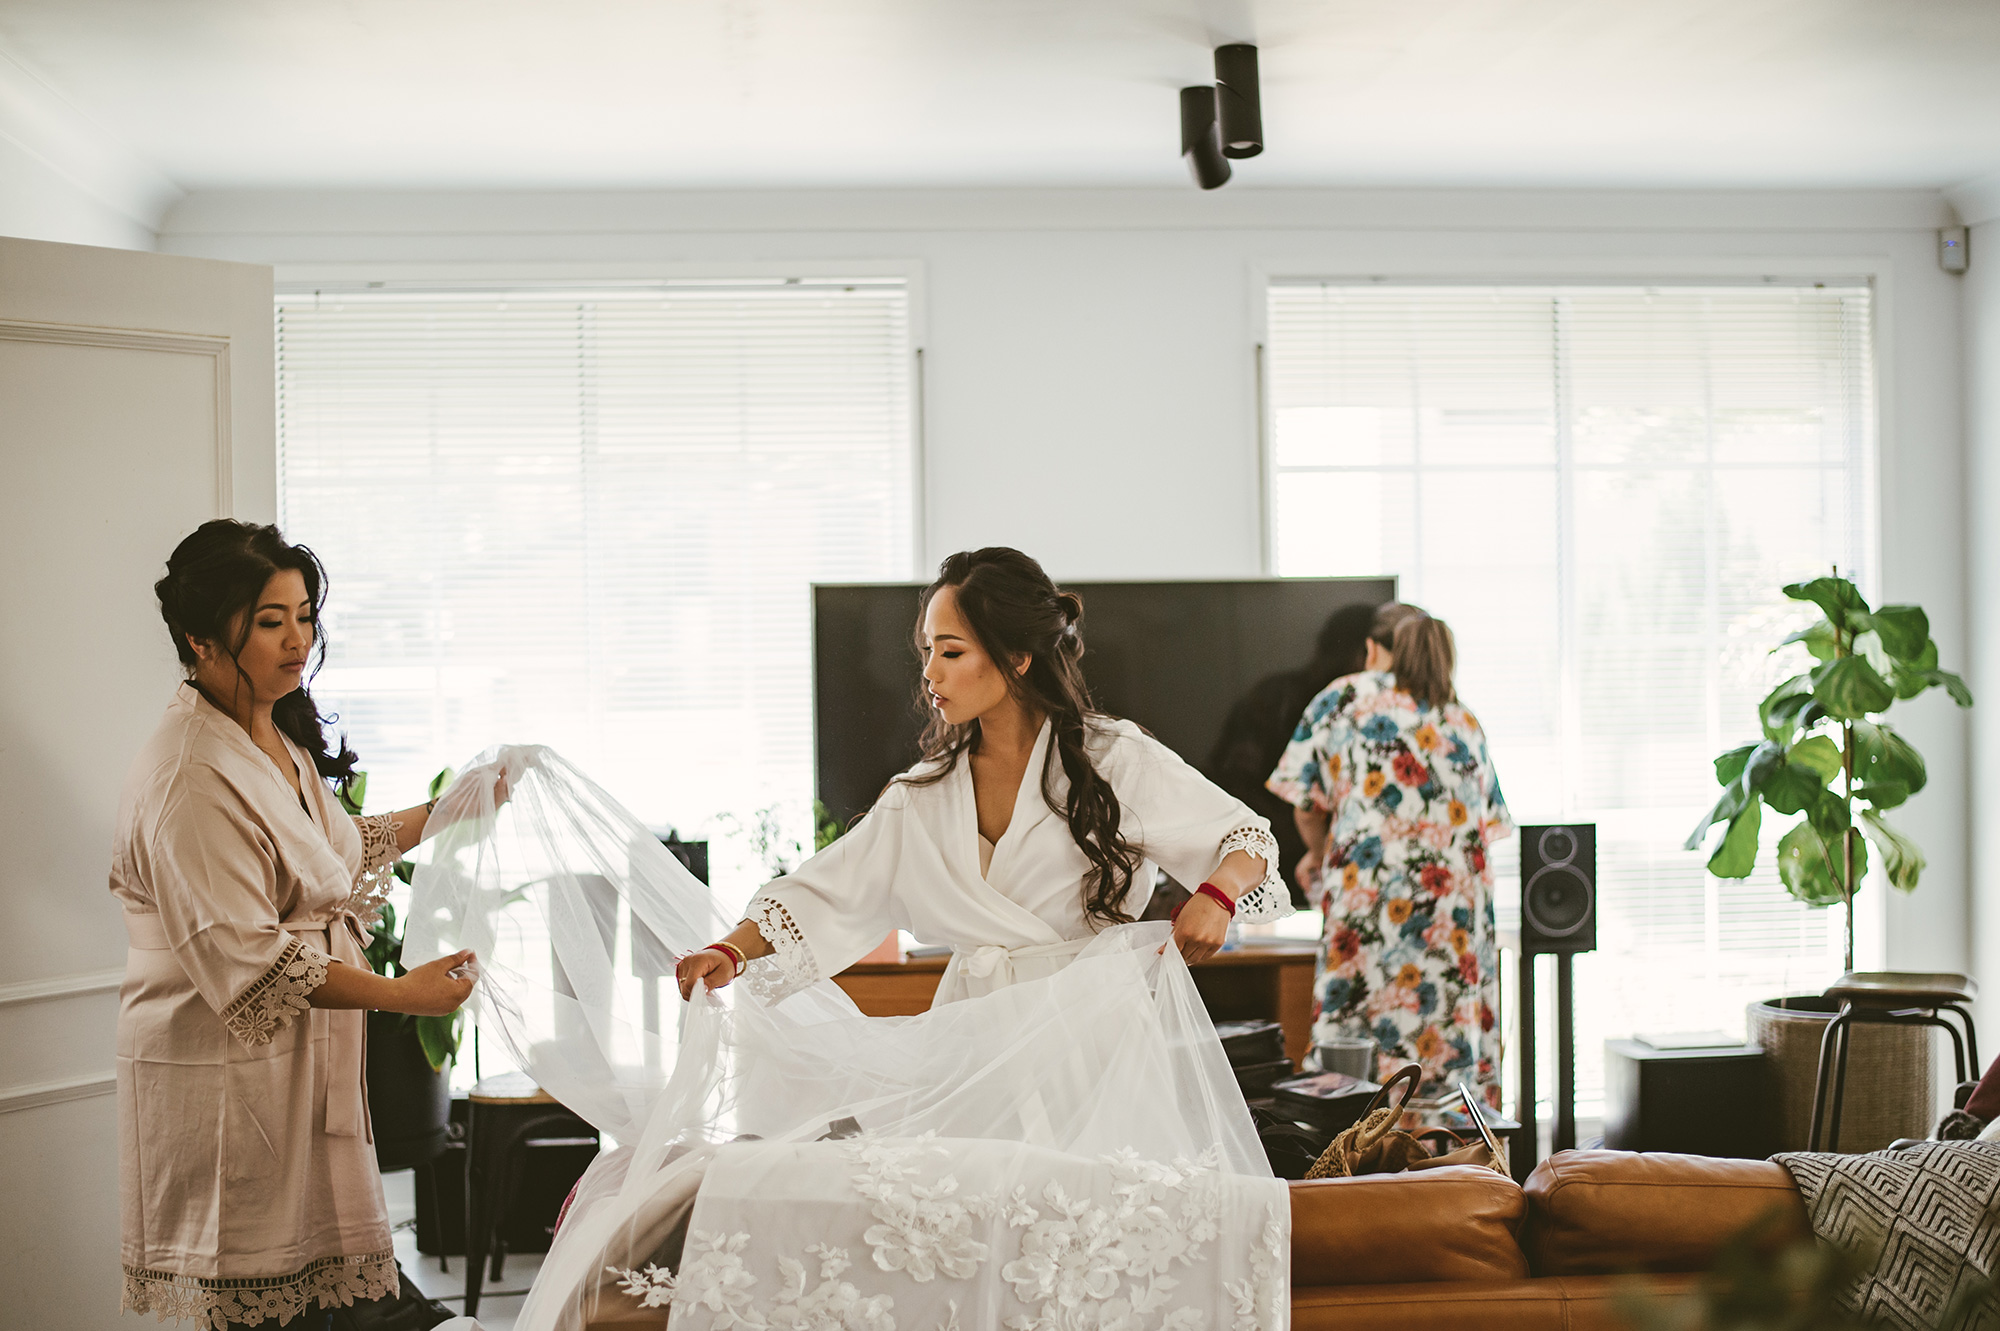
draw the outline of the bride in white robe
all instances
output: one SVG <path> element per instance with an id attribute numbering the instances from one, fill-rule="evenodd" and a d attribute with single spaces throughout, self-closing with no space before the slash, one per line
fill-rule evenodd
<path id="1" fill-rule="evenodd" d="M 1289 897 L 1276 872 L 1278 852 L 1267 821 L 1205 778 L 1134 723 L 1090 713 L 1081 680 L 1080 598 L 1056 590 L 1028 557 L 1007 549 L 952 556 L 925 597 L 919 637 L 934 719 L 924 738 L 933 756 L 894 779 L 853 831 L 759 894 L 723 951 L 698 953 L 679 967 L 684 993 L 698 976 L 711 986 L 728 982 L 740 952 L 754 993 L 773 1002 L 839 972 L 872 950 L 892 928 L 954 948 L 933 1005 L 1056 973 L 1109 923 L 1137 917 L 1150 898 L 1155 863 L 1187 887 L 1205 883 L 1231 900 L 1198 894 L 1176 919 L 1175 942 L 1188 962 L 1200 961 L 1220 948 L 1231 914 L 1255 923 L 1290 912 Z M 1068 816 L 1072 780 L 1058 756 L 1058 718 L 1072 730 L 1093 774 L 1111 791 L 1117 836 L 1141 861 L 1104 874 L 1111 909 L 1089 909 L 1094 863 Z"/>
<path id="2" fill-rule="evenodd" d="M 893 782 L 848 835 L 757 895 L 737 928 L 713 945 L 712 900 L 611 800 L 544 750 L 501 753 L 514 796 L 507 811 L 443 801 L 455 830 L 417 875 L 407 956 L 473 946 L 488 962 L 475 1002 L 545 1089 L 622 1142 L 585 1175 L 517 1326 L 561 1331 L 661 1308 L 675 1330 L 903 1331 L 1007 1326 L 1012 1331 L 1258 1331 L 1287 1324 L 1289 1212 L 1186 966 L 1220 948 L 1231 917 L 1268 918 L 1289 909 L 1267 823 L 1130 723 L 1089 713 L 1077 666 L 1081 604 L 1014 550 L 954 555 L 926 596 L 921 642 L 937 722 L 926 736 L 933 756 Z M 930 1013 L 870 1020 L 828 981 L 895 928 L 955 949 Z M 1202 889 L 1170 925 L 1121 923 L 1145 907 L 1155 864 Z M 654 996 L 670 965 L 688 1002 L 677 1020 Z M 749 1002 L 730 993 L 746 958 Z"/>

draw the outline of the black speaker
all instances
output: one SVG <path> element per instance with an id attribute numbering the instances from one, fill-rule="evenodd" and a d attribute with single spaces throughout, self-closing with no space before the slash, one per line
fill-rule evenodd
<path id="1" fill-rule="evenodd" d="M 1597 948 L 1596 855 L 1594 823 L 1521 827 L 1521 946 L 1524 954 L 1588 952 Z"/>

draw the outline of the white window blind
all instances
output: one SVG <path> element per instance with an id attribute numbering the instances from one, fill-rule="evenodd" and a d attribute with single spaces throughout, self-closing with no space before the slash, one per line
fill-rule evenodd
<path id="1" fill-rule="evenodd" d="M 1398 574 L 1403 596 L 1451 622 L 1460 650 L 1460 693 L 1486 726 L 1505 792 L 1519 822 L 1593 821 L 1599 826 L 1599 952 L 1578 960 L 1579 1097 L 1587 1114 L 1600 1099 L 1602 1039 L 1649 1031 L 1743 1028 L 1746 1001 L 1821 988 L 1839 969 L 1830 912 L 1808 911 L 1783 893 L 1768 848 L 1751 880 L 1717 881 L 1679 843 L 1715 794 L 1711 758 L 1756 736 L 1755 702 L 1805 658 L 1767 650 L 1814 613 L 1782 597 L 1781 585 L 1839 568 L 1865 576 L 1867 479 L 1874 449 L 1869 291 L 1861 286 L 1679 288 L 1402 286 L 1278 283 L 1268 293 L 1275 564 L 1283 575 Z M 1498 903 L 1506 925 L 1518 907 L 1518 847 L 1509 840 L 1495 858 Z M 1773 847 L 1787 820 L 1773 820 L 1765 839 Z"/>
<path id="2" fill-rule="evenodd" d="M 584 290 L 376 290 L 285 294 L 277 302 L 280 497 L 285 532 L 319 552 L 330 572 L 329 657 L 315 695 L 336 712 L 369 773 L 371 809 L 416 800 L 433 772 L 495 742 L 541 742 L 557 747 L 645 819 L 695 833 L 724 813 L 752 825 L 756 811 L 777 805 L 785 822 L 802 821 L 811 791 L 810 582 L 900 579 L 912 574 L 913 450 L 907 292 L 901 280 L 648 285 Z"/>

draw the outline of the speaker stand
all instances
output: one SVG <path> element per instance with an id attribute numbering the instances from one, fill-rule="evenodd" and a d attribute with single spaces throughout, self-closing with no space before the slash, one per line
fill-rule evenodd
<path id="1" fill-rule="evenodd" d="M 1557 1021 L 1556 1114 L 1551 1143 L 1552 1153 L 1575 1149 L 1576 1143 L 1575 1090 L 1575 1046 L 1573 980 L 1573 954 L 1564 951 L 1555 956 L 1557 975 Z"/>
<path id="2" fill-rule="evenodd" d="M 1535 955 L 1522 951 L 1517 954 L 1517 1014 L 1519 1082 L 1515 1115 L 1523 1128 L 1510 1145 L 1511 1170 L 1516 1181 L 1524 1184 L 1539 1159 L 1539 1131 L 1536 1077 L 1537 1052 L 1535 994 Z"/>

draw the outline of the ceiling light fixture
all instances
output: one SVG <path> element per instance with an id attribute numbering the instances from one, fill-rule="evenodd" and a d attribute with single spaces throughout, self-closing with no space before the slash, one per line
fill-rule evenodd
<path id="1" fill-rule="evenodd" d="M 1231 175 L 1231 165 L 1224 155 L 1217 122 L 1217 89 L 1210 85 L 1198 85 L 1180 89 L 1181 153 L 1197 185 L 1204 190 L 1212 190 L 1227 182 Z"/>
<path id="2" fill-rule="evenodd" d="M 1263 140 L 1257 47 L 1246 44 L 1231 44 L 1216 48 L 1213 54 L 1217 83 L 1180 89 L 1181 151 L 1195 181 L 1204 191 L 1218 188 L 1231 178 L 1230 158 L 1250 158 L 1263 152 Z"/>
<path id="3" fill-rule="evenodd" d="M 1253 157 L 1262 152 L 1263 144 L 1257 47 L 1246 44 L 1232 44 L 1217 48 L 1214 53 L 1214 65 L 1217 84 L 1217 104 L 1222 154 L 1238 159 Z"/>

